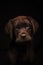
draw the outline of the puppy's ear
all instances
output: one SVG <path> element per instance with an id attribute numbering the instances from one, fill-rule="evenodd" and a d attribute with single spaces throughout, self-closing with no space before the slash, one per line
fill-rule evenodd
<path id="1" fill-rule="evenodd" d="M 12 38 L 12 32 L 13 26 L 12 21 L 13 23 L 12 19 L 7 22 L 9 23 L 6 23 L 5 28 L 5 32 L 10 35 L 11 40 Z"/>
<path id="2" fill-rule="evenodd" d="M 38 23 L 34 18 L 30 17 L 29 18 L 32 24 L 34 33 L 36 33 L 37 32 L 39 28 L 39 24 Z"/>

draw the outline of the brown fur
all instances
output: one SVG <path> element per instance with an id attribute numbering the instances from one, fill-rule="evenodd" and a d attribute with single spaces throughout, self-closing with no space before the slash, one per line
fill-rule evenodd
<path id="1" fill-rule="evenodd" d="M 24 63 L 28 60 L 29 62 L 33 62 L 35 57 L 34 56 L 33 44 L 29 45 L 29 42 L 28 42 L 28 44 L 26 43 L 26 47 L 24 43 L 25 40 L 27 42 L 27 41 L 30 41 L 31 43 L 33 43 L 34 39 L 33 37 L 35 34 L 37 32 L 39 25 L 38 25 L 37 21 L 32 18 L 32 17 L 29 16 L 18 16 L 8 21 L 8 23 L 6 24 L 6 26 L 5 26 L 5 30 L 7 34 L 9 34 L 11 39 L 13 39 L 13 33 L 12 33 L 12 30 L 13 30 L 15 37 L 16 37 L 15 42 L 18 42 L 19 41 L 20 42 L 20 46 L 19 46 L 19 43 L 17 47 L 17 43 L 16 46 L 15 46 L 16 48 L 13 49 L 13 50 L 8 52 L 9 58 L 10 58 L 10 60 L 12 62 L 12 64 L 15 64 L 17 60 L 18 59 L 20 63 L 22 60 Z M 32 30 L 33 30 L 33 33 L 31 33 L 31 29 L 30 28 L 29 29 L 25 29 L 25 27 L 22 27 L 19 29 L 17 28 L 17 31 L 15 31 L 16 30 L 16 26 L 22 23 L 26 23 L 27 25 L 29 24 L 32 25 Z M 23 37 L 24 34 L 25 34 L 26 37 L 25 37 L 25 39 L 24 38 L 21 38 L 21 36 Z M 16 49 L 20 49 L 18 52 Z M 15 30 L 12 28 L 15 27 Z M 16 34 L 18 30 L 18 34 Z M 23 44 L 22 46 L 21 44 Z M 22 47 L 20 48 L 20 46 Z M 23 50 L 21 50 L 22 48 Z M 22 34 L 22 33 L 24 33 Z M 28 32 L 29 31 L 29 32 Z M 30 33 L 31 33 L 31 34 Z M 24 45 L 24 46 L 23 46 Z M 21 51 L 20 50 L 21 50 Z M 23 51 L 24 50 L 24 51 Z"/>

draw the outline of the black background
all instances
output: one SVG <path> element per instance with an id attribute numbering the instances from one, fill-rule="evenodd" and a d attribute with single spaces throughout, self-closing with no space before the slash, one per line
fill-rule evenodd
<path id="1" fill-rule="evenodd" d="M 43 62 L 42 61 L 43 56 L 42 58 L 43 54 L 42 50 L 43 52 L 43 47 L 42 38 L 43 38 L 42 34 L 43 30 L 42 32 L 43 28 L 43 12 L 42 8 L 43 10 L 42 4 L 40 0 L 35 0 L 37 1 L 27 1 L 29 2 L 25 1 L 27 2 L 23 1 L 25 2 L 20 1 L 20 3 L 16 2 L 9 1 L 11 2 L 8 1 L 4 2 L 5 1 L 1 2 L 0 3 L 0 50 L 6 49 L 8 45 L 7 43 L 10 41 L 6 40 L 6 38 L 3 33 L 4 29 L 4 26 L 7 21 L 8 23 L 8 20 L 19 15 L 24 15 L 31 16 L 37 20 L 40 26 L 40 53 L 39 51 L 40 56 L 39 54 L 41 60 L 39 61 Z M 6 41 L 8 42 L 5 42 Z"/>

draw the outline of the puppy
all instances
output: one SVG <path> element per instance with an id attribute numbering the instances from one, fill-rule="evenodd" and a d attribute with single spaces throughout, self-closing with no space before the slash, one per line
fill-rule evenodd
<path id="1" fill-rule="evenodd" d="M 21 64 L 19 65 L 27 64 L 25 65 L 35 63 L 35 57 L 34 50 L 34 46 L 33 48 L 34 44 L 33 45 L 34 41 L 34 36 L 36 33 L 39 27 L 38 22 L 31 17 L 29 16 L 18 16 L 14 18 L 10 20 L 9 20 L 5 27 L 5 31 L 8 35 L 9 34 L 11 41 L 12 39 L 10 50 L 9 49 L 7 56 L 8 54 L 9 62 L 13 65 L 18 64 L 16 65 Z"/>

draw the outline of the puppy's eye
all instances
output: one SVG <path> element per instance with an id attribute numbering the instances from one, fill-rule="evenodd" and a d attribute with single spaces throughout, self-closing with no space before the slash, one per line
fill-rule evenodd
<path id="1" fill-rule="evenodd" d="M 32 28 L 28 27 L 26 27 L 26 30 L 30 33 L 32 33 Z"/>
<path id="2" fill-rule="evenodd" d="M 20 26 L 16 27 L 16 31 L 19 31 L 20 27 L 18 27 Z"/>
<path id="3" fill-rule="evenodd" d="M 30 27 L 26 27 L 26 30 L 30 29 Z"/>
<path id="4" fill-rule="evenodd" d="M 16 29 L 20 29 L 22 27 L 18 26 L 17 25 Z"/>
<path id="5" fill-rule="evenodd" d="M 19 30 L 21 28 L 17 27 L 16 30 Z"/>

